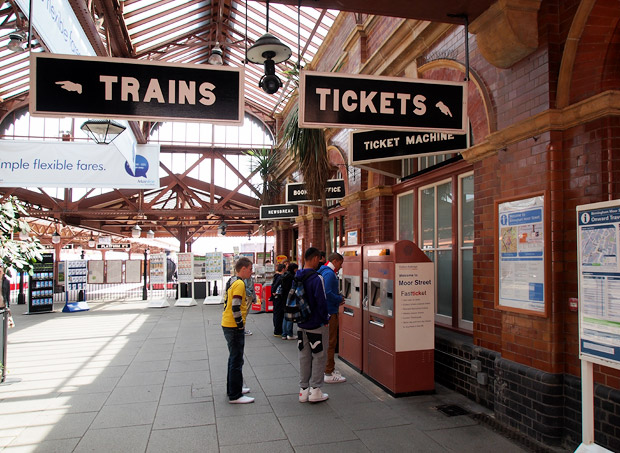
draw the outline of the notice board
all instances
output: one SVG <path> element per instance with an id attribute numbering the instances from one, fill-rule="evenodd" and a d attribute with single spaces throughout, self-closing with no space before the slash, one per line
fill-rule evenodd
<path id="1" fill-rule="evenodd" d="M 88 262 L 88 284 L 100 284 L 104 283 L 104 261 L 100 260 L 93 260 Z"/>
<path id="2" fill-rule="evenodd" d="M 122 260 L 107 260 L 107 266 L 106 279 L 107 283 L 122 283 Z"/>
<path id="3" fill-rule="evenodd" d="M 547 316 L 547 301 L 549 297 L 549 285 L 546 284 L 548 272 L 547 245 L 549 241 L 548 223 L 545 205 L 545 197 L 543 193 L 517 198 L 498 200 L 495 204 L 495 229 L 497 241 L 495 247 L 496 285 L 495 306 L 501 309 L 543 316 Z"/>
<path id="4" fill-rule="evenodd" d="M 620 200 L 577 206 L 577 231 L 579 294 L 579 331 L 580 357 L 589 361 L 620 369 L 620 261 L 618 257 L 618 245 L 620 237 Z"/>
<path id="5" fill-rule="evenodd" d="M 129 260 L 125 262 L 125 283 L 140 283 L 142 279 L 142 260 Z"/>

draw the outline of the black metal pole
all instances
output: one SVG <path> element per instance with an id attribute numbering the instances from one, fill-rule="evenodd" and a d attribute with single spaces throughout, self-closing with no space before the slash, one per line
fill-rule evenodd
<path id="1" fill-rule="evenodd" d="M 144 281 L 143 292 L 142 300 L 147 300 L 147 263 L 148 249 L 145 249 L 144 252 L 143 276 Z"/>
<path id="2" fill-rule="evenodd" d="M 23 289 L 24 289 L 24 273 L 22 272 L 21 271 L 20 276 L 19 290 L 17 303 L 20 304 L 25 304 L 25 297 Z"/>

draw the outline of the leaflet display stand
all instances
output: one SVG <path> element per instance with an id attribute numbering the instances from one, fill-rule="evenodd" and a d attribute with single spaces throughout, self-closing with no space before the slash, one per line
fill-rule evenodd
<path id="1" fill-rule="evenodd" d="M 165 254 L 154 254 L 150 256 L 150 267 L 149 290 L 149 299 L 147 304 L 147 308 L 166 308 L 170 306 L 166 298 L 167 272 L 167 258 Z M 153 291 L 153 284 L 162 284 L 164 289 L 164 296 L 161 298 L 154 298 Z"/>
<path id="2" fill-rule="evenodd" d="M 194 284 L 194 262 L 192 253 L 177 253 L 177 279 L 178 277 L 177 294 L 178 298 L 174 306 L 179 307 L 195 306 L 197 304 L 194 298 L 195 291 Z M 181 297 L 181 284 L 191 284 L 191 297 Z"/>
<path id="3" fill-rule="evenodd" d="M 225 289 L 222 282 L 224 271 L 224 257 L 222 252 L 210 252 L 205 254 L 205 277 L 207 281 L 215 281 L 216 285 L 219 280 L 221 285 L 220 289 L 223 293 Z M 222 303 L 222 294 L 216 295 L 207 295 L 204 300 L 203 304 L 218 304 Z"/>
<path id="4" fill-rule="evenodd" d="M 66 285 L 65 298 L 66 302 L 62 312 L 73 312 L 88 311 L 89 307 L 86 301 L 86 289 L 88 274 L 88 262 L 85 260 L 78 260 L 74 261 L 67 261 L 66 266 Z M 78 296 L 78 301 L 69 301 L 69 291 L 79 291 Z M 83 300 L 81 300 L 80 294 L 83 294 Z"/>
<path id="5" fill-rule="evenodd" d="M 36 262 L 33 267 L 33 273 L 29 280 L 28 288 L 29 296 L 28 314 L 45 313 L 53 312 L 53 295 L 54 273 L 54 261 L 52 253 L 44 253 L 42 256 L 42 261 Z"/>

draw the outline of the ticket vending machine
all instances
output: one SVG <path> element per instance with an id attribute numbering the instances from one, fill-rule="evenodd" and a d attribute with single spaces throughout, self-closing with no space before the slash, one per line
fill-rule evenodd
<path id="1" fill-rule="evenodd" d="M 395 395 L 434 391 L 434 323 L 435 285 L 434 266 L 430 259 L 411 241 L 398 241 L 364 245 L 363 282 L 365 289 L 362 301 L 363 323 L 363 373 Z"/>
<path id="2" fill-rule="evenodd" d="M 339 357 L 353 367 L 361 371 L 363 367 L 362 311 L 361 305 L 363 288 L 362 283 L 362 272 L 363 250 L 361 245 L 349 246 L 339 248 L 339 252 L 343 255 L 344 261 L 342 267 L 341 292 L 344 297 L 344 304 L 340 307 L 339 318 Z"/>

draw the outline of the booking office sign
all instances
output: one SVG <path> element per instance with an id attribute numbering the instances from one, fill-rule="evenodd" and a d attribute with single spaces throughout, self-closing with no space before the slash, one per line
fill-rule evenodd
<path id="1" fill-rule="evenodd" d="M 42 116 L 80 116 L 92 118 L 114 118 L 150 120 L 202 121 L 231 125 L 243 125 L 243 101 L 244 68 L 187 64 L 173 64 L 149 61 L 114 58 L 73 56 L 42 53 L 33 53 L 31 57 L 31 83 L 30 114 Z"/>
<path id="2" fill-rule="evenodd" d="M 620 369 L 620 263 L 618 257 L 618 245 L 620 237 L 620 200 L 577 206 L 577 233 L 579 288 L 579 311 L 580 357 L 589 361 Z"/>

